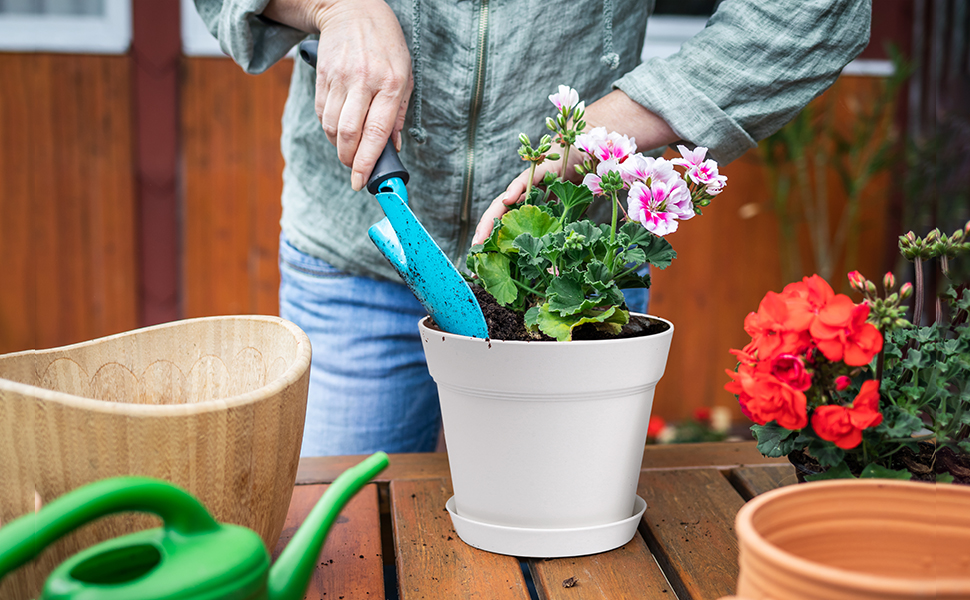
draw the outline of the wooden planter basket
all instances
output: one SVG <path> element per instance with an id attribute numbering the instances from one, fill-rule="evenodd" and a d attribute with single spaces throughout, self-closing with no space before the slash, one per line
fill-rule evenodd
<path id="1" fill-rule="evenodd" d="M 194 318 L 49 350 L 22 352 L 0 356 L 0 522 L 7 522 L 35 509 L 35 492 L 45 503 L 94 480 L 123 475 L 143 475 L 171 481 L 199 498 L 218 521 L 243 525 L 258 532 L 269 549 L 274 547 L 282 529 L 296 476 L 305 415 L 311 346 L 303 330 L 280 318 L 263 316 Z M 158 518 L 123 514 L 93 523 L 56 543 L 31 564 L 8 576 L 0 585 L 0 599 L 34 598 L 51 569 L 78 550 L 112 537 L 160 524 Z"/>

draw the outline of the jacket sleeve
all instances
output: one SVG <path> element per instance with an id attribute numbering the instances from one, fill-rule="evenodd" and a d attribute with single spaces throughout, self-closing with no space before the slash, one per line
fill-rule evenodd
<path id="1" fill-rule="evenodd" d="M 665 120 L 677 134 L 694 145 L 708 147 L 711 155 L 721 163 L 730 162 L 779 129 L 834 82 L 844 66 L 859 54 L 869 42 L 871 0 L 727 0 L 721 4 L 703 31 L 684 43 L 679 53 L 665 59 L 653 58 L 643 63 L 614 83 L 615 87 Z"/>
<path id="2" fill-rule="evenodd" d="M 260 16 L 269 0 L 195 0 L 196 9 L 206 24 L 210 32 L 219 40 L 222 50 L 227 54 L 248 73 L 255 74 L 261 73 L 285 56 L 290 49 L 309 34 L 287 26 L 271 21 Z"/>

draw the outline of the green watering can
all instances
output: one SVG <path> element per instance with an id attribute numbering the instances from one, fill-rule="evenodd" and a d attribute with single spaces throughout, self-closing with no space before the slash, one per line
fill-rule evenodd
<path id="1" fill-rule="evenodd" d="M 388 465 L 388 456 L 380 451 L 339 476 L 320 499 L 273 566 L 260 536 L 246 527 L 217 523 L 199 501 L 179 488 L 163 481 L 137 477 L 122 477 L 98 481 L 64 495 L 38 511 L 0 527 L 0 578 L 36 557 L 48 545 L 77 527 L 109 514 L 132 511 L 151 512 L 162 518 L 164 527 L 134 533 L 98 544 L 81 552 L 59 565 L 47 580 L 39 600 L 299 600 L 304 595 L 326 535 L 342 508 L 370 479 Z"/>

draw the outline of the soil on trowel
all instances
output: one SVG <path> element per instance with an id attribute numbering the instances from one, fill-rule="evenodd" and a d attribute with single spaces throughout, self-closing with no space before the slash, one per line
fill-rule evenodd
<path id="1" fill-rule="evenodd" d="M 938 475 L 950 473 L 953 477 L 953 483 L 970 485 L 970 454 L 955 453 L 949 448 L 943 448 L 934 453 L 935 446 L 927 442 L 920 442 L 918 454 L 905 447 L 894 456 L 892 470 L 908 470 L 912 475 L 912 481 L 936 482 Z M 796 471 L 800 465 L 805 471 L 800 473 L 799 481 L 805 473 L 816 473 L 825 471 L 814 458 L 800 451 L 794 451 L 789 458 L 796 466 Z M 859 477 L 864 465 L 857 462 L 853 456 L 846 456 L 846 462 L 853 474 Z"/>
<path id="2" fill-rule="evenodd" d="M 540 332 L 535 333 L 528 331 L 525 325 L 523 316 L 502 306 L 487 292 L 479 286 L 470 286 L 482 310 L 488 329 L 490 339 L 518 341 L 556 341 Z M 613 339 L 635 337 L 660 333 L 668 328 L 667 323 L 632 314 L 630 322 L 616 335 L 601 331 L 590 325 L 581 326 L 574 331 L 573 340 Z"/>

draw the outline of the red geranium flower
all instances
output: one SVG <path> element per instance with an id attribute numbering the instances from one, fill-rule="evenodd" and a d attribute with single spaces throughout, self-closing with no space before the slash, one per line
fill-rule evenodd
<path id="1" fill-rule="evenodd" d="M 726 390 L 739 396 L 739 402 L 745 415 L 753 421 L 761 425 L 775 420 L 780 426 L 794 430 L 803 428 L 808 424 L 806 395 L 770 374 L 750 365 L 742 364 L 737 371 L 726 371 L 733 381 L 725 385 Z"/>
<path id="2" fill-rule="evenodd" d="M 862 440 L 862 431 L 867 428 L 879 425 L 884 417 L 878 410 L 879 398 L 879 380 L 869 380 L 864 382 L 859 394 L 855 399 L 851 407 L 845 407 L 837 405 L 827 405 L 819 407 L 814 411 L 811 419 L 813 428 L 820 438 L 835 443 L 839 448 L 846 449 L 856 448 Z"/>

